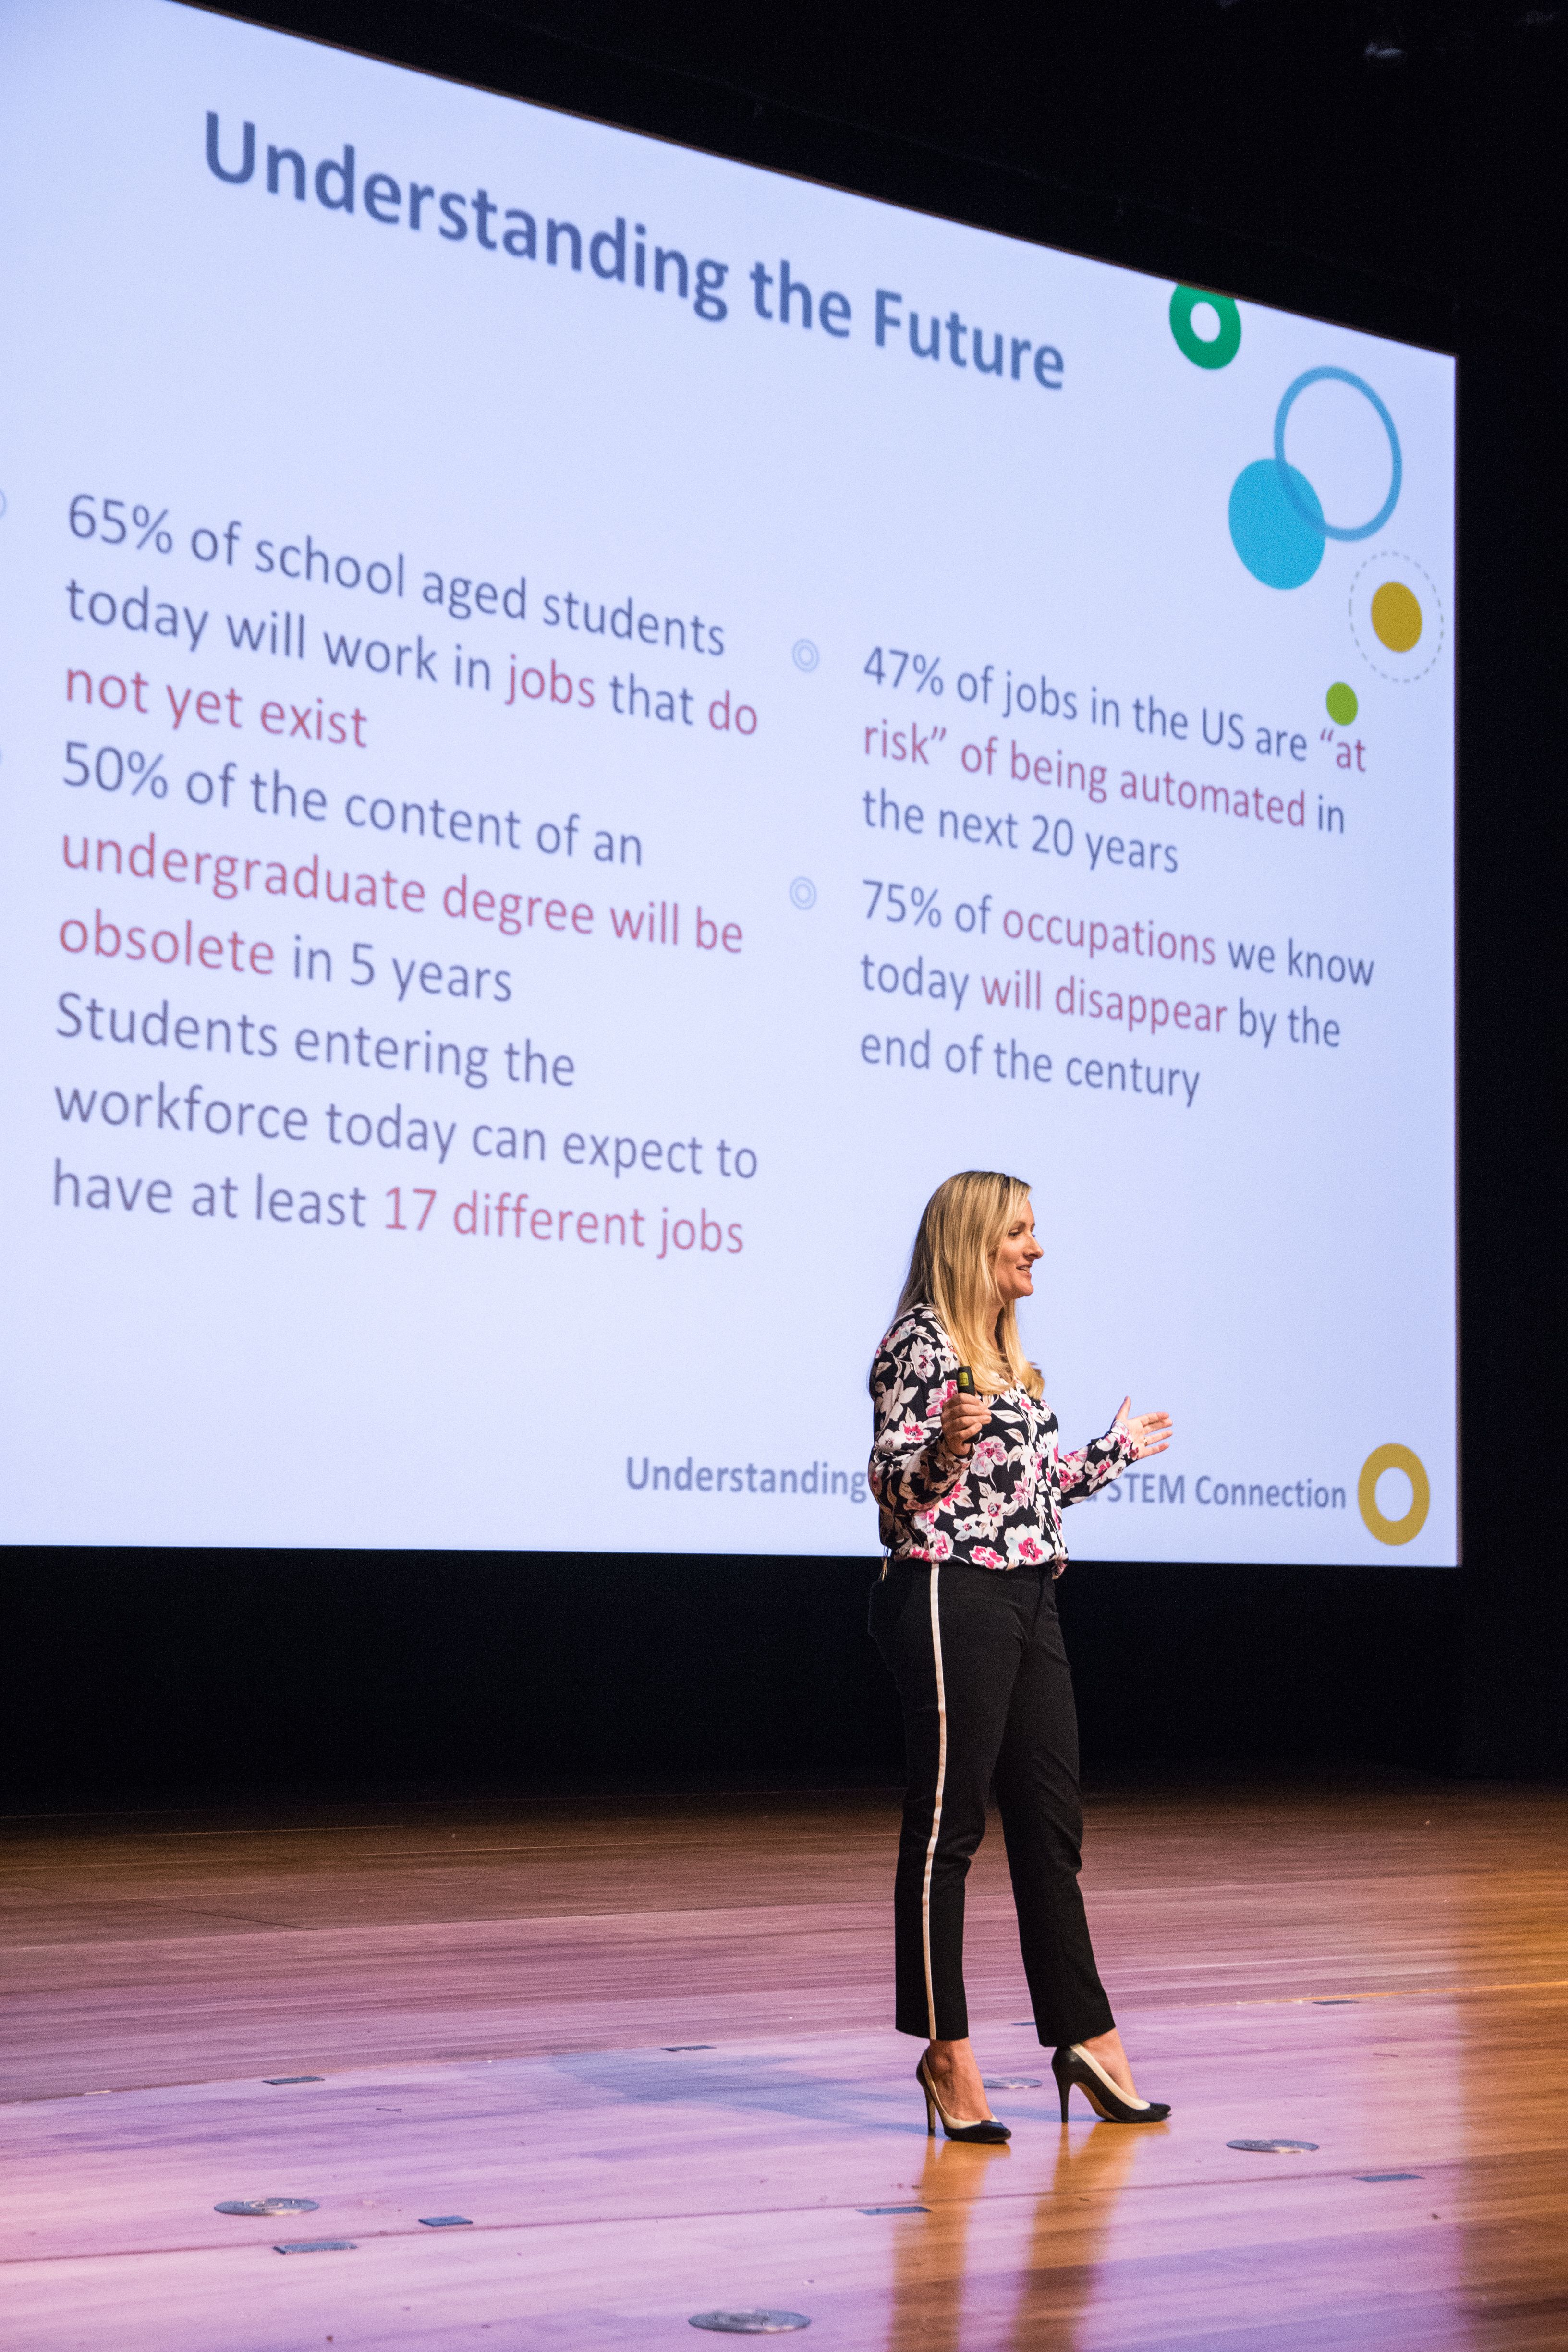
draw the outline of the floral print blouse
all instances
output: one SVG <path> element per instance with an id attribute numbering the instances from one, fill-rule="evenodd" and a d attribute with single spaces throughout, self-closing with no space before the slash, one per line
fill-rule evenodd
<path id="1" fill-rule="evenodd" d="M 1090 1497 L 1138 1457 L 1135 1441 L 1118 1427 L 1070 1454 L 1059 1453 L 1058 1420 L 1048 1405 L 1016 1386 L 990 1400 L 990 1416 L 965 1466 L 945 1473 L 938 1461 L 942 1406 L 954 1391 L 959 1358 L 934 1309 L 918 1305 L 898 1321 L 879 1348 L 871 1376 L 875 1429 L 868 1481 L 879 1503 L 882 1542 L 895 1558 L 940 1561 L 951 1559 L 1000 1571 L 1049 1560 L 1058 1577 L 1068 1559 L 1059 1524 L 1062 1507 Z"/>

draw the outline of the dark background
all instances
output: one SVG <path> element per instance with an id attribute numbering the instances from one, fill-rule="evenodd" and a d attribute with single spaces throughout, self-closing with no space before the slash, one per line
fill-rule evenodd
<path id="1" fill-rule="evenodd" d="M 1460 1120 L 1464 1570 L 1261 1569 L 1080 1565 L 1059 1590 L 1080 1695 L 1087 1775 L 1345 1768 L 1560 1777 L 1568 1764 L 1568 1615 L 1554 1505 L 1561 1186 L 1551 1105 L 1561 1097 L 1562 821 L 1567 721 L 1564 568 L 1565 10 L 1552 5 L 1372 5 L 1372 0 L 1098 0 L 926 14 L 874 4 L 631 6 L 628 0 L 277 0 L 222 11 L 981 226 L 1454 352 L 1460 362 Z M 864 1634 L 867 1562 L 58 1549 L 0 1554 L 0 1802 L 5 1808 L 895 1780 L 900 1746 L 892 1693 Z"/>

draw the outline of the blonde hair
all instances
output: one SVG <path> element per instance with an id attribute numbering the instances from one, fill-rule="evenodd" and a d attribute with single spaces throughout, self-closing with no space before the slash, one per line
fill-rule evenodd
<path id="1" fill-rule="evenodd" d="M 1030 1197 L 1026 1181 L 999 1172 L 970 1171 L 952 1175 L 939 1186 L 924 1208 L 895 1319 L 920 1304 L 933 1308 L 961 1360 L 973 1369 L 978 1389 L 994 1394 L 1016 1385 L 1037 1400 L 1045 1386 L 1040 1372 L 1023 1354 L 1014 1302 L 998 1299 L 993 1269 L 995 1253 Z"/>

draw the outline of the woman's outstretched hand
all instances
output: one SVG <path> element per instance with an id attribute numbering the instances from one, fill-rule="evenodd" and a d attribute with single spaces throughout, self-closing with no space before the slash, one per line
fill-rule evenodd
<path id="1" fill-rule="evenodd" d="M 1135 1458 L 1142 1459 L 1165 1452 L 1171 1442 L 1172 1421 L 1168 1413 L 1157 1412 L 1131 1416 L 1131 1398 L 1125 1397 L 1112 1424 L 1131 1438 L 1135 1448 Z"/>

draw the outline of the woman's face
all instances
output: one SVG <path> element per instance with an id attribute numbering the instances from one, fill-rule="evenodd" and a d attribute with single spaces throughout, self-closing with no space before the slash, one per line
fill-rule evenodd
<path id="1" fill-rule="evenodd" d="M 1016 1213 L 992 1261 L 993 1274 L 999 1300 L 1005 1305 L 1033 1295 L 1032 1268 L 1044 1251 L 1036 1237 L 1033 1213 L 1026 1200 Z"/>

